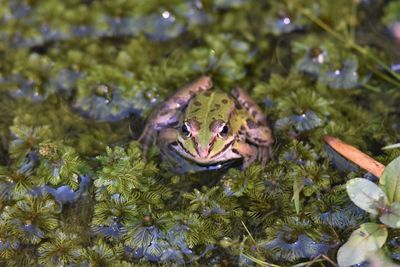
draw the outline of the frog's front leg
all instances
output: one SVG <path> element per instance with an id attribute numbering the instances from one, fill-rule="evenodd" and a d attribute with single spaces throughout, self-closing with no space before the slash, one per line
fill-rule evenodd
<path id="1" fill-rule="evenodd" d="M 173 128 L 165 128 L 161 130 L 160 130 L 158 135 L 157 142 L 157 146 L 162 150 L 168 149 L 168 146 L 176 142 L 178 138 L 178 130 Z"/>
<path id="2" fill-rule="evenodd" d="M 236 153 L 240 154 L 243 158 L 243 169 L 247 168 L 250 164 L 257 160 L 258 156 L 258 151 L 256 147 L 247 143 L 243 141 L 238 141 L 234 144 L 233 149 L 233 151 Z"/>
<path id="3" fill-rule="evenodd" d="M 260 162 L 262 166 L 265 166 L 271 156 L 271 147 L 259 146 L 252 145 L 247 143 L 243 141 L 239 142 L 237 142 L 234 146 L 234 150 L 243 157 L 243 169 L 247 168 L 250 164 L 257 160 L 258 161 Z"/>
<path id="4" fill-rule="evenodd" d="M 179 117 L 182 110 L 188 103 L 198 92 L 208 90 L 212 87 L 212 82 L 210 76 L 204 76 L 179 90 L 175 93 L 157 108 L 152 112 L 144 129 L 141 135 L 138 140 L 142 143 L 144 153 L 146 154 L 148 148 L 154 140 L 156 136 L 157 132 L 164 128 L 176 126 L 179 122 Z"/>

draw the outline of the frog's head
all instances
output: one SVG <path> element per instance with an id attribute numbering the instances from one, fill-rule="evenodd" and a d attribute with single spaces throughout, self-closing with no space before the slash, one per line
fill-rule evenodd
<path id="1" fill-rule="evenodd" d="M 208 163 L 221 156 L 231 149 L 235 139 L 235 134 L 231 126 L 231 118 L 235 108 L 235 103 L 226 93 L 219 91 L 203 92 L 198 94 L 189 104 L 182 120 L 177 140 L 180 154 L 201 163 Z"/>
<path id="2" fill-rule="evenodd" d="M 202 125 L 202 123 L 191 118 L 190 120 L 184 121 L 180 130 L 178 137 L 178 143 L 182 149 L 183 154 L 187 157 L 195 159 L 199 161 L 206 161 L 218 157 L 228 150 L 232 148 L 232 145 L 235 139 L 232 134 L 228 123 L 220 119 L 212 121 L 209 125 Z"/>

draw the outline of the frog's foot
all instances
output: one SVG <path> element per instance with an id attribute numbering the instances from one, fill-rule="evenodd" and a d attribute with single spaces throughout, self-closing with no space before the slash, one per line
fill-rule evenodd
<path id="1" fill-rule="evenodd" d="M 270 159 L 272 154 L 272 150 L 271 146 L 259 146 L 257 150 L 257 159 L 261 164 L 264 167 Z"/>
<path id="2" fill-rule="evenodd" d="M 270 146 L 257 146 L 244 142 L 237 142 L 234 147 L 234 151 L 239 154 L 243 157 L 243 169 L 247 168 L 249 165 L 256 161 L 260 162 L 262 166 L 265 166 L 270 159 L 272 154 L 272 147 Z"/>
<path id="3" fill-rule="evenodd" d="M 143 132 L 139 138 L 138 139 L 142 146 L 143 156 L 143 157 L 145 161 L 147 157 L 147 153 L 149 148 L 152 144 L 154 142 L 154 138 L 156 134 L 156 132 L 155 131 L 151 131 L 149 132 Z"/>

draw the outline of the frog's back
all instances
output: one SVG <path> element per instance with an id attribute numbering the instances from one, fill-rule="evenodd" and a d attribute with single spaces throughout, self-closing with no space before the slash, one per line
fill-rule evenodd
<path id="1" fill-rule="evenodd" d="M 193 119 L 198 121 L 203 124 L 207 124 L 212 121 L 218 120 L 227 121 L 231 113 L 235 107 L 235 103 L 233 99 L 226 93 L 221 91 L 216 90 L 214 91 L 208 91 L 202 92 L 196 95 L 190 102 L 186 110 L 186 119 Z"/>

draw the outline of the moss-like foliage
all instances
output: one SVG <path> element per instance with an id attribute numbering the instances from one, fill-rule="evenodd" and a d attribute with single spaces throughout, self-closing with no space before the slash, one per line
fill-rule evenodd
<path id="1" fill-rule="evenodd" d="M 0 9 L 0 266 L 97 266 L 208 265 L 221 266 L 267 264 L 288 265 L 311 261 L 335 261 L 337 249 L 361 223 L 369 221 L 368 215 L 351 202 L 344 187 L 347 179 L 365 174 L 323 145 L 323 137 L 326 133 L 340 138 L 387 164 L 400 154 L 400 149 L 380 150 L 384 146 L 400 142 L 400 85 L 398 40 L 393 29 L 400 24 L 399 11 L 400 1 L 303 1 L 210 0 L 198 1 L 109 1 L 53 0 L 27 1 L 3 0 Z M 242 86 L 261 107 L 267 116 L 276 140 L 272 159 L 265 168 L 255 164 L 244 170 L 230 168 L 226 171 L 175 175 L 161 161 L 156 147 L 151 148 L 146 160 L 136 139 L 143 127 L 143 123 L 152 109 L 179 88 L 203 74 L 212 75 L 216 87 L 228 92 L 235 86 Z M 385 249 L 388 258 L 399 262 L 399 232 L 391 229 Z"/>

